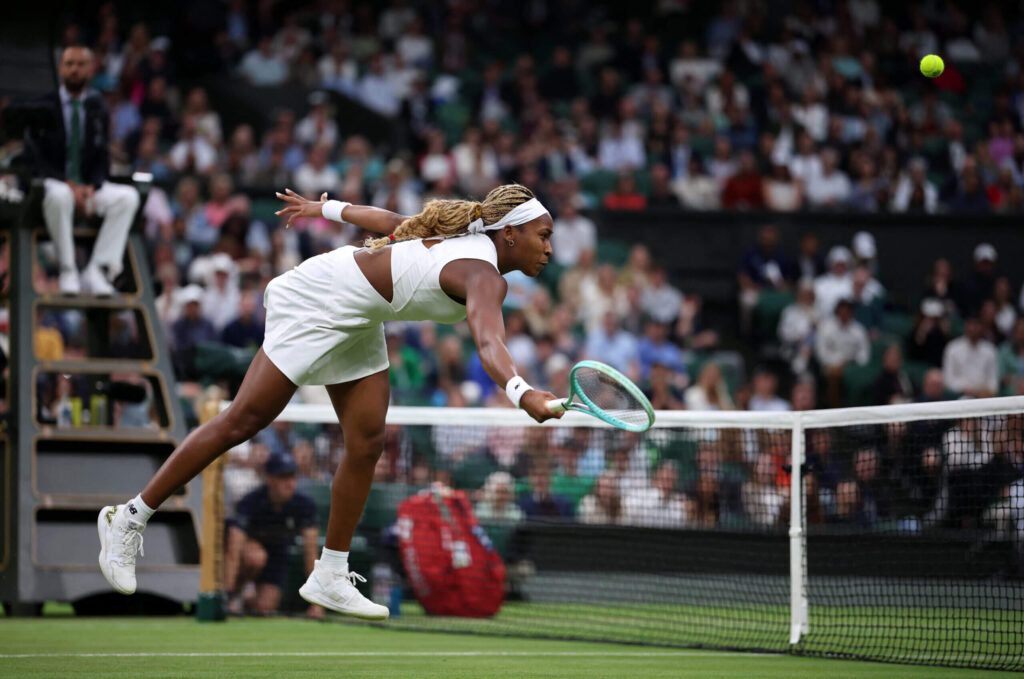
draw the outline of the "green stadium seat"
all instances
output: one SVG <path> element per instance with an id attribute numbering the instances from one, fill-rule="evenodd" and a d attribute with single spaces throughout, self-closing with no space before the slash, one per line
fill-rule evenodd
<path id="1" fill-rule="evenodd" d="M 589 477 L 582 477 L 557 475 L 552 478 L 551 488 L 553 493 L 565 496 L 572 501 L 574 508 L 577 506 L 582 498 L 591 492 L 594 484 L 594 479 Z"/>
<path id="2" fill-rule="evenodd" d="M 857 406 L 872 405 L 874 397 L 874 387 L 882 372 L 882 356 L 887 346 L 886 342 L 873 342 L 871 348 L 871 355 L 867 364 L 862 366 L 851 363 L 846 366 L 843 372 L 843 386 L 845 405 L 850 406 Z"/>
<path id="3" fill-rule="evenodd" d="M 627 262 L 630 246 L 626 241 L 613 238 L 598 238 L 596 257 L 599 262 L 611 264 L 616 267 L 621 267 Z"/>
<path id="4" fill-rule="evenodd" d="M 776 337 L 779 320 L 784 309 L 795 301 L 795 294 L 789 291 L 770 289 L 763 289 L 759 295 L 757 304 L 754 309 L 754 322 L 757 336 L 763 339 Z"/>
<path id="5" fill-rule="evenodd" d="M 597 205 L 601 204 L 605 195 L 613 190 L 617 176 L 615 172 L 608 170 L 597 170 L 583 176 L 580 180 L 580 188 L 582 192 L 590 194 L 595 198 Z"/>
<path id="6" fill-rule="evenodd" d="M 913 328 L 913 320 L 911 316 L 905 313 L 896 311 L 884 312 L 882 316 L 881 331 L 884 335 L 901 342 L 909 338 Z"/>

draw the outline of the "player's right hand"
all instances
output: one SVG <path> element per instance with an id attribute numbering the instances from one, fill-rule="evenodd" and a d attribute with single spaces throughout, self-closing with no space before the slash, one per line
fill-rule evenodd
<path id="1" fill-rule="evenodd" d="M 306 199 L 287 187 L 284 194 L 276 191 L 276 196 L 287 204 L 274 214 L 287 217 L 286 228 L 290 227 L 296 218 L 307 218 L 314 219 L 322 217 L 322 208 L 327 199 L 327 192 L 323 193 L 319 201 L 313 201 Z"/>
<path id="2" fill-rule="evenodd" d="M 564 412 L 556 413 L 552 413 L 547 406 L 547 402 L 558 398 L 555 394 L 545 391 L 532 389 L 524 393 L 520 401 L 520 408 L 527 412 L 532 418 L 538 422 L 542 422 L 551 419 L 557 419 L 563 416 Z"/>

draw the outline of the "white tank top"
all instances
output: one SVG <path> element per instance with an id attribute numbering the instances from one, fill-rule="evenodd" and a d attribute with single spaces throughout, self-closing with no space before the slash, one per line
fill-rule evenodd
<path id="1" fill-rule="evenodd" d="M 484 234 L 469 235 L 446 238 L 428 248 L 420 239 L 398 242 L 390 246 L 393 289 L 393 296 L 391 304 L 392 320 L 427 320 L 443 323 L 454 323 L 466 318 L 466 307 L 456 302 L 442 290 L 439 280 L 440 272 L 447 263 L 460 259 L 477 259 L 486 261 L 497 269 L 497 254 L 492 240 Z"/>

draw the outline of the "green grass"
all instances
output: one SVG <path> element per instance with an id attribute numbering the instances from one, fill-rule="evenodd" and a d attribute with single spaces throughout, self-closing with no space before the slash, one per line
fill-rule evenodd
<path id="1" fill-rule="evenodd" d="M 391 678 L 396 677 L 544 677 L 600 679 L 607 677 L 813 677 L 845 678 L 892 677 L 940 679 L 958 677 L 1009 676 L 1001 673 L 771 655 L 678 650 L 650 647 L 392 630 L 393 622 L 375 626 L 339 622 L 317 623 L 296 619 L 252 619 L 200 624 L 189 618 L 80 618 L 71 615 L 30 619 L 0 618 L 0 677 L 233 677 L 273 677 L 322 676 Z"/>

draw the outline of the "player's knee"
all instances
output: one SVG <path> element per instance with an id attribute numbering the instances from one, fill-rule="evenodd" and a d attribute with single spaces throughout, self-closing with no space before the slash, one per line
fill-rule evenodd
<path id="1" fill-rule="evenodd" d="M 44 199 L 44 204 L 55 206 L 65 209 L 73 209 L 74 205 L 74 195 L 71 188 L 66 184 L 62 182 L 47 183 Z"/>
<path id="2" fill-rule="evenodd" d="M 361 460 L 375 465 L 382 454 L 385 436 L 385 430 L 383 426 L 377 428 L 369 428 L 346 435 L 346 453 L 354 455 Z"/>
<path id="3" fill-rule="evenodd" d="M 115 199 L 115 203 L 118 209 L 134 212 L 138 207 L 140 201 L 140 197 L 138 192 L 133 186 L 123 185 L 119 187 Z"/>
<path id="4" fill-rule="evenodd" d="M 223 414 L 223 426 L 230 446 L 232 447 L 250 439 L 265 427 L 264 419 L 255 413 L 239 408 L 229 407 Z"/>

